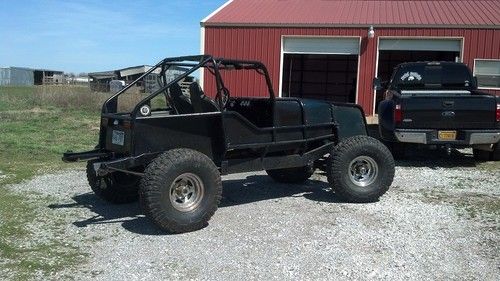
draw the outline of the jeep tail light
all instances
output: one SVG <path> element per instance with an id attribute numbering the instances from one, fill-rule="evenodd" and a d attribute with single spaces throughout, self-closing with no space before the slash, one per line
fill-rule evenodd
<path id="1" fill-rule="evenodd" d="M 396 124 L 400 124 L 402 121 L 402 109 L 400 104 L 396 104 L 395 106 L 394 113 L 394 120 Z"/>
<path id="2" fill-rule="evenodd" d="M 102 118 L 101 121 L 101 126 L 103 127 L 107 127 L 108 123 L 108 118 Z"/>
<path id="3" fill-rule="evenodd" d="M 497 103 L 496 108 L 496 122 L 500 122 L 500 103 Z"/>
<path id="4" fill-rule="evenodd" d="M 131 121 L 127 120 L 123 121 L 122 125 L 124 129 L 131 129 L 132 125 Z"/>

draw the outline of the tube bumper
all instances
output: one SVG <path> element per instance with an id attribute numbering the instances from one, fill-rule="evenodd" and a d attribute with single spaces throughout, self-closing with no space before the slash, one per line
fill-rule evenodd
<path id="1" fill-rule="evenodd" d="M 94 170 L 98 176 L 103 176 L 110 173 L 115 172 L 121 172 L 141 176 L 144 174 L 133 170 L 133 167 L 144 166 L 151 162 L 159 153 L 153 153 L 151 154 L 144 154 L 137 156 L 130 157 L 126 157 L 104 161 L 96 161 L 93 165 Z"/>
<path id="2" fill-rule="evenodd" d="M 88 160 L 100 159 L 110 157 L 112 156 L 112 153 L 110 152 L 101 151 L 100 149 L 96 149 L 94 150 L 82 152 L 75 152 L 69 151 L 63 154 L 62 160 L 65 162 L 90 161 Z"/>

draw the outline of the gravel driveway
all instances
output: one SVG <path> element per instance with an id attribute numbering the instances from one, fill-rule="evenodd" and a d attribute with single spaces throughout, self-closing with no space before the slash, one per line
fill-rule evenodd
<path id="1" fill-rule="evenodd" d="M 500 275 L 500 172 L 497 163 L 487 163 L 476 166 L 468 150 L 440 160 L 433 155 L 405 162 L 399 162 L 393 186 L 379 202 L 368 204 L 348 204 L 340 202 L 328 189 L 325 176 L 319 170 L 306 185 L 287 185 L 274 183 L 264 173 L 224 176 L 223 202 L 207 228 L 192 233 L 173 235 L 163 234 L 142 215 L 138 204 L 110 205 L 100 200 L 90 193 L 83 171 L 72 171 L 41 176 L 10 188 L 19 192 L 34 191 L 50 196 L 47 203 L 41 210 L 45 217 L 30 227 L 39 230 L 34 240 L 59 239 L 87 254 L 78 266 L 50 275 L 53 279 L 68 275 L 77 280 L 94 278 L 100 280 L 207 279 L 218 280 L 263 279 L 464 279 L 498 280 Z M 63 218 L 56 229 L 43 227 L 51 217 Z"/>

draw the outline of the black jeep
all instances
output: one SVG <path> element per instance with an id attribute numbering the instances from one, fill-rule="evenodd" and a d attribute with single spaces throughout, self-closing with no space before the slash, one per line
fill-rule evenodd
<path id="1" fill-rule="evenodd" d="M 326 174 L 336 196 L 350 202 L 374 202 L 389 189 L 394 175 L 394 161 L 388 149 L 377 140 L 367 136 L 364 114 L 359 106 L 351 104 L 338 104 L 315 100 L 275 97 L 266 66 L 259 62 L 217 58 L 207 55 L 169 58 L 164 59 L 132 83 L 108 99 L 102 108 L 99 142 L 95 150 L 78 153 L 64 153 L 63 160 L 69 162 L 87 160 L 87 178 L 92 189 L 99 197 L 114 203 L 130 202 L 139 198 L 147 216 L 163 229 L 175 233 L 197 230 L 204 226 L 217 209 L 222 193 L 221 175 L 241 172 L 265 170 L 275 181 L 287 183 L 298 183 L 306 181 L 313 173 L 315 161 L 327 157 Z M 269 93 L 267 98 L 234 97 L 243 95 L 224 85 L 223 76 L 246 71 L 257 77 L 262 77 Z M 138 102 L 131 111 L 119 112 L 119 98 L 129 89 L 154 72 L 158 78 L 158 89 Z M 215 89 L 205 89 L 214 95 L 214 99 L 204 94 L 192 73 L 201 69 L 210 74 Z M 177 71 L 177 75 L 171 75 L 172 68 Z"/>

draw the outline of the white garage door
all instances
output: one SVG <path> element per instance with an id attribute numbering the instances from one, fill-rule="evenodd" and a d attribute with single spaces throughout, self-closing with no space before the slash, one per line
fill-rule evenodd
<path id="1" fill-rule="evenodd" d="M 381 38 L 379 42 L 379 50 L 387 50 L 410 51 L 446 51 L 461 52 L 461 40 L 457 39 L 383 39 Z"/>
<path id="2" fill-rule="evenodd" d="M 294 54 L 341 54 L 350 55 L 359 54 L 359 50 L 360 38 L 340 38 L 318 37 L 285 37 L 283 40 L 283 53 Z"/>

